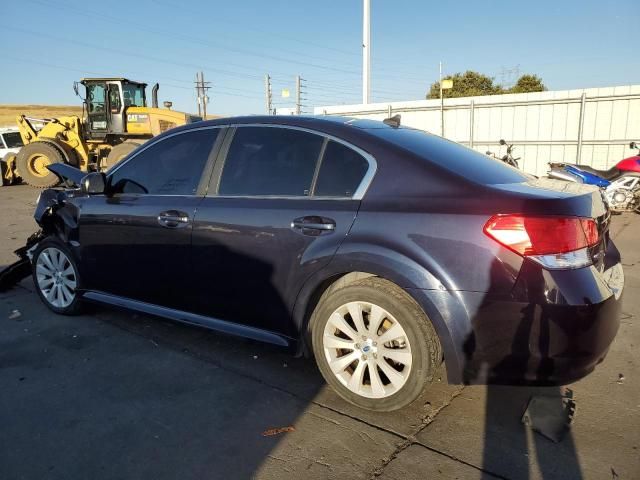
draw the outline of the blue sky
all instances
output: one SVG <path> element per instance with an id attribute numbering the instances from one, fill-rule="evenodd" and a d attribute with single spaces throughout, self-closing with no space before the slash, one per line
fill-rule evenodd
<path id="1" fill-rule="evenodd" d="M 114 75 L 161 85 L 160 100 L 172 100 L 177 110 L 196 111 L 193 83 L 196 70 L 203 70 L 205 79 L 212 82 L 210 112 L 225 114 L 264 113 L 264 74 L 272 74 L 275 106 L 292 106 L 295 75 L 300 74 L 306 81 L 305 111 L 311 112 L 312 106 L 359 102 L 361 98 L 361 56 L 362 0 L 284 1 L 237 0 L 233 1 L 140 0 L 97 2 L 74 0 L 21 0 L 4 2 L 0 32 L 1 45 L 5 46 L 0 77 L 0 103 L 79 104 L 72 90 L 72 82 L 84 76 Z M 501 73 L 518 67 L 520 72 L 540 74 L 550 90 L 633 84 L 640 83 L 637 47 L 640 12 L 637 0 L 589 1 L 480 1 L 437 2 L 421 0 L 372 0 L 372 101 L 421 99 L 438 74 L 438 61 L 443 60 L 445 73 L 474 69 L 509 83 L 514 76 Z M 290 89 L 292 97 L 284 100 L 280 95 L 282 88 Z"/>

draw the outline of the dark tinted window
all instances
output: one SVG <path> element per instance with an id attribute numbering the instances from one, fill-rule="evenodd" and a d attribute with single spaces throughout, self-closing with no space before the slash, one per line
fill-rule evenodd
<path id="1" fill-rule="evenodd" d="M 218 134 L 218 129 L 205 129 L 179 134 L 165 139 L 146 149 L 113 173 L 110 177 L 112 186 L 121 186 L 115 190 L 126 193 L 144 193 L 160 195 L 191 195 L 195 193 L 203 171 L 214 142 Z"/>
<path id="2" fill-rule="evenodd" d="M 309 192 L 323 140 L 321 136 L 293 129 L 272 127 L 239 127 L 236 132 L 226 159 L 218 191 L 220 195 L 263 195 L 286 196 L 307 196 Z"/>
<path id="3" fill-rule="evenodd" d="M 494 159 L 454 142 L 417 130 L 402 128 L 390 129 L 375 129 L 367 130 L 371 133 L 420 156 L 431 162 L 435 163 L 444 168 L 478 183 L 487 184 L 518 183 L 528 181 L 532 177 L 498 160 Z"/>
<path id="4" fill-rule="evenodd" d="M 5 145 L 6 143 L 6 148 L 18 148 L 23 146 L 23 142 L 21 137 L 18 132 L 9 132 L 3 134 Z"/>
<path id="5" fill-rule="evenodd" d="M 361 182 L 368 168 L 368 163 L 365 158 L 352 149 L 346 146 L 330 140 L 325 151 L 317 180 L 314 195 L 321 196 L 351 197 Z"/>

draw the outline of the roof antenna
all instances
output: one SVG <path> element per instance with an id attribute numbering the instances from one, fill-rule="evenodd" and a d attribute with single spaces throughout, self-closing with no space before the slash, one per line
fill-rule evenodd
<path id="1" fill-rule="evenodd" d="M 400 126 L 401 120 L 401 115 L 399 114 L 394 115 L 394 116 L 387 118 L 383 120 L 383 123 L 394 128 L 398 128 Z"/>

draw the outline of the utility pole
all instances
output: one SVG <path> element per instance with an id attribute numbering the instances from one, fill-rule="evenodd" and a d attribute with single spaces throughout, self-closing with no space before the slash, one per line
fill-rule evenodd
<path id="1" fill-rule="evenodd" d="M 196 72 L 196 79 L 195 83 L 196 95 L 197 102 L 198 116 L 202 118 L 201 105 L 201 94 L 200 87 L 199 74 L 200 73 Z"/>
<path id="2" fill-rule="evenodd" d="M 210 87 L 209 84 L 212 82 L 205 82 L 203 72 L 196 72 L 196 90 L 198 109 L 198 115 L 206 121 L 207 110 L 207 106 L 209 99 L 207 92 Z"/>
<path id="3" fill-rule="evenodd" d="M 440 60 L 439 65 L 439 77 L 440 97 L 440 101 L 441 99 L 440 106 L 441 128 L 441 136 L 444 137 L 444 107 L 443 96 L 442 73 L 442 63 Z"/>
<path id="4" fill-rule="evenodd" d="M 296 97 L 295 112 L 296 116 L 301 114 L 302 106 L 302 83 L 305 79 L 302 79 L 300 75 L 297 75 L 295 79 L 296 91 Z"/>
<path id="5" fill-rule="evenodd" d="M 267 73 L 265 76 L 265 90 L 266 110 L 268 115 L 272 115 L 272 96 L 271 79 L 270 77 Z"/>
<path id="6" fill-rule="evenodd" d="M 368 104 L 370 100 L 370 62 L 371 58 L 370 53 L 371 53 L 370 22 L 370 0 L 363 0 L 363 39 L 362 43 L 363 51 L 363 61 L 362 84 L 363 104 Z"/>

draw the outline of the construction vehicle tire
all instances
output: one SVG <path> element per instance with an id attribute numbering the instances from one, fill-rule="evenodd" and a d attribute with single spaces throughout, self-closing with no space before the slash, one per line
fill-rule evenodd
<path id="1" fill-rule="evenodd" d="M 103 164 L 103 170 L 111 169 L 110 168 L 124 158 L 130 153 L 138 147 L 145 142 L 141 142 L 129 140 L 113 147 L 107 156 L 105 164 Z"/>
<path id="2" fill-rule="evenodd" d="M 58 177 L 47 169 L 47 165 L 55 163 L 64 163 L 63 153 L 51 144 L 39 141 L 35 141 L 22 147 L 16 158 L 16 167 L 18 175 L 27 183 L 32 186 L 39 188 L 48 188 L 57 185 L 60 181 Z"/>

